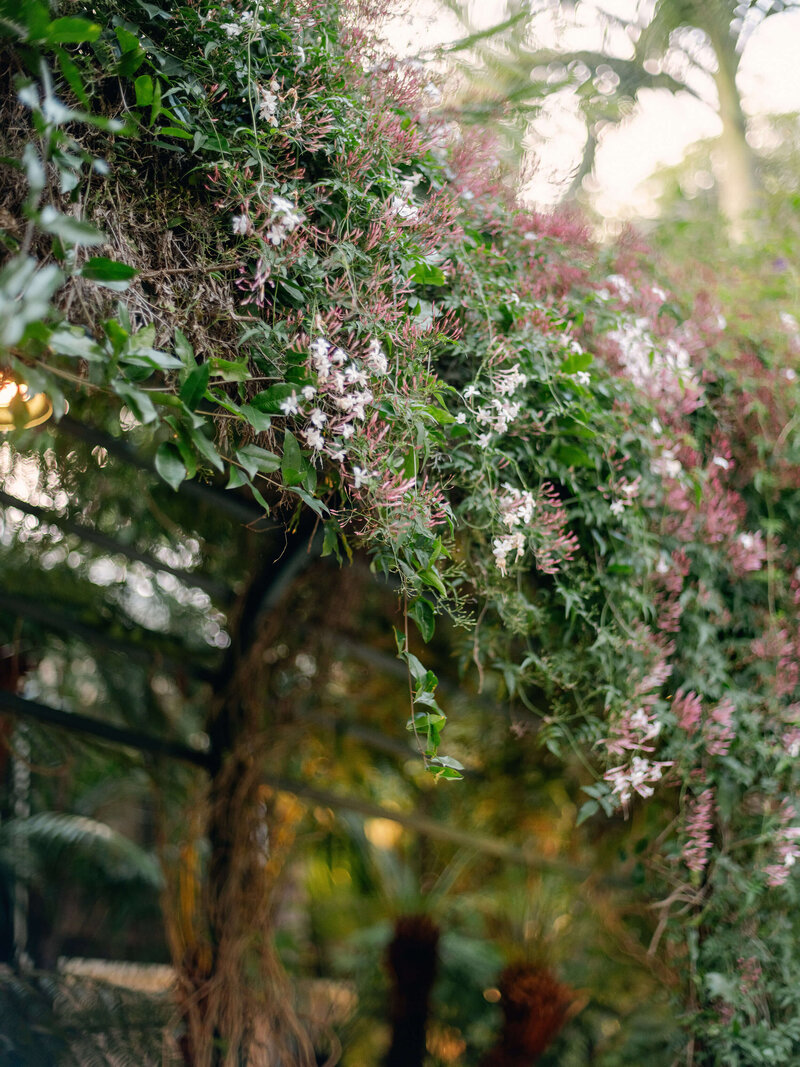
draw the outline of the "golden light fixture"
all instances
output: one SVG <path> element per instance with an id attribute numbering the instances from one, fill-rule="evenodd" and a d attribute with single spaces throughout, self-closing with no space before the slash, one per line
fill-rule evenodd
<path id="1" fill-rule="evenodd" d="M 52 415 L 53 409 L 52 404 L 46 394 L 42 393 L 31 394 L 26 384 L 19 381 L 7 371 L 0 370 L 0 433 L 29 428 L 43 423 Z"/>

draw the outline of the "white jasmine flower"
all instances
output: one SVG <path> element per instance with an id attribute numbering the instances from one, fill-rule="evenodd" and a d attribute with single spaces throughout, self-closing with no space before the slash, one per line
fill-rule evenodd
<path id="1" fill-rule="evenodd" d="M 341 462 L 345 460 L 346 456 L 346 452 L 344 448 L 335 446 L 333 447 L 328 447 L 327 452 L 328 456 L 335 462 Z"/>
<path id="2" fill-rule="evenodd" d="M 391 200 L 389 206 L 390 212 L 403 220 L 413 221 L 417 219 L 419 214 L 419 209 L 415 206 L 403 200 L 400 196 L 394 195 Z"/>
<path id="3" fill-rule="evenodd" d="M 312 426 L 307 426 L 302 432 L 304 438 L 307 445 L 311 448 L 317 451 L 321 450 L 324 446 L 325 442 L 323 437 L 319 430 Z"/>
<path id="4" fill-rule="evenodd" d="M 350 438 L 354 435 L 355 431 L 354 427 L 350 423 L 346 423 L 340 428 L 339 432 L 342 438 L 346 440 Z"/>
<path id="5" fill-rule="evenodd" d="M 366 375 L 357 368 L 355 364 L 351 364 L 345 368 L 344 377 L 347 384 L 354 384 L 365 385 L 367 381 Z"/>
<path id="6" fill-rule="evenodd" d="M 477 386 L 473 383 L 466 387 L 464 391 L 463 396 L 465 400 L 469 400 L 478 395 L 479 391 Z"/>
<path id="7" fill-rule="evenodd" d="M 455 422 L 462 425 L 467 421 L 466 413 L 460 412 L 456 417 Z"/>
<path id="8" fill-rule="evenodd" d="M 730 465 L 727 459 L 721 456 L 714 456 L 712 462 L 719 467 L 725 470 L 729 469 Z"/>
<path id="9" fill-rule="evenodd" d="M 347 362 L 348 356 L 346 352 L 339 347 L 336 347 L 330 357 L 331 361 L 334 365 L 340 366 Z"/>
<path id="10" fill-rule="evenodd" d="M 277 115 L 279 100 L 273 92 L 260 88 L 259 117 L 269 122 L 272 127 L 278 127 L 278 122 Z"/>
<path id="11" fill-rule="evenodd" d="M 477 440 L 478 446 L 481 448 L 487 448 L 490 444 L 493 436 L 489 433 L 485 433 L 478 435 Z"/>
<path id="12" fill-rule="evenodd" d="M 286 198 L 275 194 L 271 199 L 272 208 L 285 214 L 293 214 L 295 210 L 295 205 Z"/>
<path id="13" fill-rule="evenodd" d="M 624 502 L 620 499 L 616 499 L 610 504 L 610 509 L 613 514 L 618 517 L 623 513 L 625 506 Z"/>
<path id="14" fill-rule="evenodd" d="M 315 408 L 309 416 L 312 424 L 318 429 L 322 429 L 328 420 L 328 416 L 320 408 Z"/>
<path id="15" fill-rule="evenodd" d="M 301 391 L 303 398 L 308 401 L 312 400 L 316 394 L 316 390 L 314 386 L 308 385 L 303 387 Z"/>
<path id="16" fill-rule="evenodd" d="M 242 213 L 241 215 L 234 215 L 232 219 L 232 231 L 234 235 L 246 235 L 252 232 L 252 225 L 250 219 L 246 214 Z"/>
<path id="17" fill-rule="evenodd" d="M 388 360 L 379 342 L 373 338 L 370 343 L 364 362 L 368 370 L 377 375 L 385 375 L 388 371 Z"/>
<path id="18" fill-rule="evenodd" d="M 236 23 L 224 23 L 220 25 L 220 29 L 224 31 L 228 37 L 233 38 L 240 36 L 244 31 L 244 27 Z"/>
<path id="19" fill-rule="evenodd" d="M 782 372 L 784 378 L 788 381 L 795 381 L 797 377 L 796 372 L 791 368 L 784 368 Z"/>
<path id="20" fill-rule="evenodd" d="M 293 390 L 291 394 L 283 400 L 280 403 L 279 407 L 283 414 L 287 416 L 299 413 L 299 406 L 296 392 Z"/>
<path id="21" fill-rule="evenodd" d="M 589 386 L 591 379 L 590 373 L 583 371 L 578 371 L 575 376 L 577 381 L 580 385 L 585 387 Z"/>
<path id="22" fill-rule="evenodd" d="M 270 83 L 270 88 L 273 93 L 278 93 L 280 86 L 276 78 L 273 76 Z"/>
<path id="23" fill-rule="evenodd" d="M 369 471 L 358 466 L 353 466 L 354 488 L 357 490 L 361 488 L 372 476 L 372 475 Z"/>

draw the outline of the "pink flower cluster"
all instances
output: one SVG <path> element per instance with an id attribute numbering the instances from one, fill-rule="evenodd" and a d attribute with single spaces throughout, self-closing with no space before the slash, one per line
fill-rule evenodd
<path id="1" fill-rule="evenodd" d="M 685 833 L 687 839 L 682 852 L 683 861 L 691 871 L 702 872 L 708 863 L 708 853 L 712 846 L 711 834 L 715 809 L 714 790 L 709 787 L 689 803 L 688 808 Z"/>

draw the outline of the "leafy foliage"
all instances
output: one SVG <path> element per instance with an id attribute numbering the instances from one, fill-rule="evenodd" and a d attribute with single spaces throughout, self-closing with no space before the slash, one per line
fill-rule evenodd
<path id="1" fill-rule="evenodd" d="M 17 179 L 0 288 L 5 369 L 53 400 L 55 412 L 103 413 L 148 443 L 156 470 L 171 488 L 217 472 L 290 530 L 308 508 L 324 527 L 324 552 L 346 559 L 363 544 L 376 571 L 393 576 L 424 640 L 434 638 L 436 616 L 447 613 L 467 629 L 461 666 L 540 722 L 539 737 L 554 755 L 582 760 L 582 820 L 653 806 L 640 860 L 662 916 L 652 941 L 681 983 L 696 1064 L 788 1062 L 797 1052 L 796 859 L 798 584 L 795 388 L 779 366 L 797 354 L 785 329 L 769 352 L 751 337 L 730 339 L 710 301 L 690 310 L 660 285 L 646 257 L 631 243 L 610 251 L 596 248 L 576 219 L 534 217 L 518 210 L 500 172 L 492 140 L 465 137 L 428 106 L 433 95 L 414 72 L 387 60 L 332 7 L 237 10 L 204 4 L 168 12 L 149 4 L 100 0 L 89 18 L 54 19 L 36 2 L 3 25 L 18 68 L 12 110 L 21 136 L 5 169 Z M 181 289 L 171 310 L 151 280 L 185 268 L 148 264 L 136 249 L 136 224 L 115 221 L 144 204 L 161 227 L 158 181 L 167 172 L 176 214 L 158 232 L 199 255 L 213 283 L 211 311 Z M 460 778 L 460 762 L 438 751 L 445 718 L 435 694 L 437 678 L 411 651 L 406 629 L 397 644 L 410 673 L 411 731 L 436 778 Z M 202 238 L 187 231 L 202 217 Z"/>

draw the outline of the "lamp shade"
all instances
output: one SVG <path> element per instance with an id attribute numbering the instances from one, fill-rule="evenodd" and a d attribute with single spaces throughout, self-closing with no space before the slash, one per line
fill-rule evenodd
<path id="1" fill-rule="evenodd" d="M 0 433 L 18 429 L 29 428 L 43 423 L 52 415 L 53 407 L 48 397 L 43 393 L 30 394 L 26 384 L 5 371 L 0 371 Z"/>

